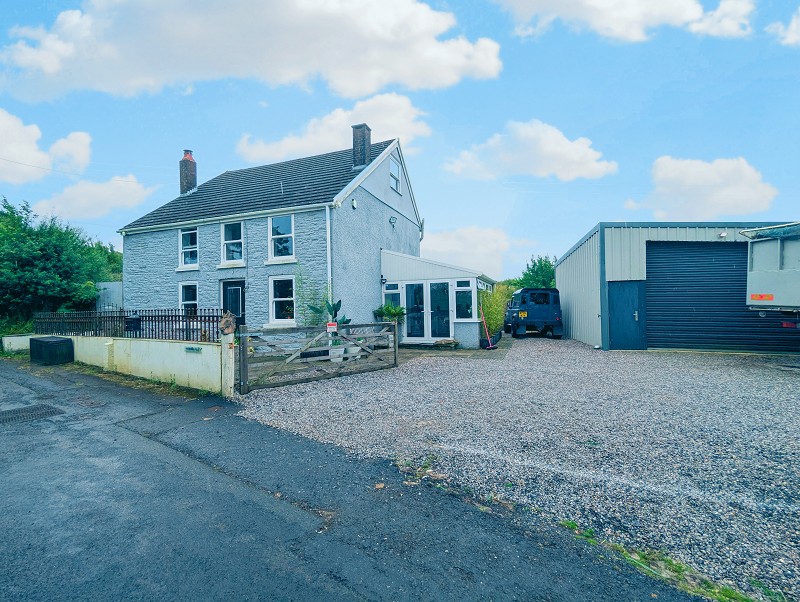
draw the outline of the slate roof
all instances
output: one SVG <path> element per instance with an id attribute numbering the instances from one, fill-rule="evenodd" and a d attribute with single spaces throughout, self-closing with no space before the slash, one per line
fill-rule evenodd
<path id="1" fill-rule="evenodd" d="M 200 185 L 192 192 L 182 195 L 123 227 L 122 231 L 143 227 L 166 225 L 181 222 L 234 215 L 245 213 L 294 207 L 329 202 L 362 172 L 353 170 L 352 147 L 344 150 L 268 165 L 226 172 Z M 372 143 L 370 161 L 374 161 L 394 140 Z"/>

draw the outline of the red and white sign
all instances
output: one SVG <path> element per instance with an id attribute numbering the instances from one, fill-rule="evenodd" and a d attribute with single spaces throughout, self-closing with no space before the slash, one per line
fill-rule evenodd
<path id="1" fill-rule="evenodd" d="M 327 332 L 330 333 L 336 333 L 338 329 L 338 324 L 335 322 L 328 322 L 327 325 Z"/>

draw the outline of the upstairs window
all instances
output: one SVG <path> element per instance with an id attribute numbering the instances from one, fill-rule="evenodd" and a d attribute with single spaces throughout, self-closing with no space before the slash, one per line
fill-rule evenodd
<path id="1" fill-rule="evenodd" d="M 241 221 L 235 223 L 223 224 L 222 229 L 222 262 L 226 262 L 243 261 L 243 230 Z"/>
<path id="2" fill-rule="evenodd" d="M 390 187 L 397 192 L 401 194 L 401 174 L 400 165 L 395 159 L 390 157 L 389 165 L 390 177 Z"/>
<path id="3" fill-rule="evenodd" d="M 198 237 L 197 228 L 180 229 L 180 243 L 179 266 L 196 266 L 198 263 Z"/>
<path id="4" fill-rule="evenodd" d="M 286 215 L 284 216 L 275 216 L 269 218 L 269 259 L 273 260 L 290 259 L 294 258 L 294 215 Z"/>

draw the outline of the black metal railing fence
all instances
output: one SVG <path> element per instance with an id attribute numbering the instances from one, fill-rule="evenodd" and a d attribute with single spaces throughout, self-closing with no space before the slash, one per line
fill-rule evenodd
<path id="1" fill-rule="evenodd" d="M 219 332 L 219 323 L 224 311 L 220 308 L 183 310 L 177 309 L 158 309 L 56 312 L 39 312 L 34 315 L 34 330 L 35 334 L 141 338 L 204 342 L 218 342 L 220 337 Z"/>

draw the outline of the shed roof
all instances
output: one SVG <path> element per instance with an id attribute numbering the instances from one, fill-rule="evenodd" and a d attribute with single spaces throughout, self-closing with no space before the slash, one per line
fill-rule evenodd
<path id="1" fill-rule="evenodd" d="M 344 150 L 267 165 L 225 172 L 200 185 L 195 189 L 178 197 L 123 227 L 120 231 L 166 225 L 195 220 L 319 204 L 329 202 L 365 169 L 353 170 L 352 147 Z M 370 162 L 374 161 L 394 140 L 372 143 Z"/>

